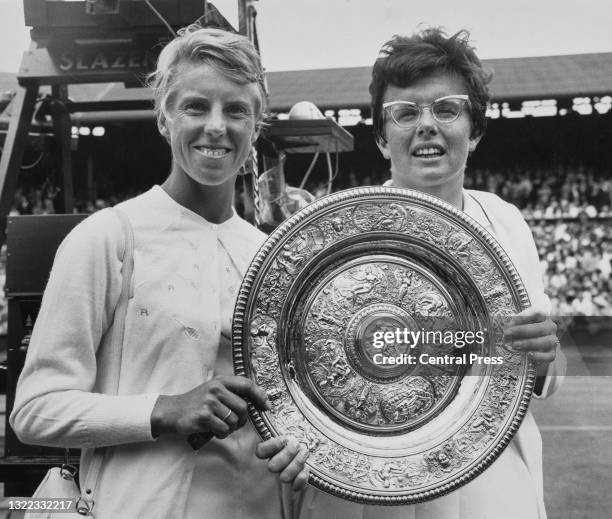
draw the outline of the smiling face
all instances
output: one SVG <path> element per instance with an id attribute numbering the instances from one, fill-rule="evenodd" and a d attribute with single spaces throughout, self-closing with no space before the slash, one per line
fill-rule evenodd
<path id="1" fill-rule="evenodd" d="M 250 149 L 258 135 L 257 125 L 260 103 L 258 87 L 255 83 L 239 84 L 228 79 L 213 67 L 205 64 L 183 64 L 179 73 L 179 77 L 169 93 L 165 104 L 164 115 L 160 123 L 160 131 L 169 141 L 172 150 L 173 164 L 172 175 L 184 175 L 201 186 L 233 185 L 237 173 L 248 157 Z"/>
<path id="2" fill-rule="evenodd" d="M 431 110 L 424 109 L 417 125 L 411 128 L 401 128 L 391 119 L 390 115 L 385 114 L 384 129 L 385 142 L 377 143 L 383 156 L 391 161 L 391 172 L 394 186 L 420 190 L 451 201 L 460 196 L 468 153 L 475 149 L 480 138 L 470 138 L 471 126 L 469 107 L 465 105 L 459 118 L 451 123 L 440 123 L 433 118 Z M 442 72 L 425 76 L 404 89 L 390 84 L 383 97 L 383 103 L 394 101 L 408 101 L 423 105 L 427 105 L 440 98 L 451 95 L 468 94 L 467 89 L 462 78 Z"/>

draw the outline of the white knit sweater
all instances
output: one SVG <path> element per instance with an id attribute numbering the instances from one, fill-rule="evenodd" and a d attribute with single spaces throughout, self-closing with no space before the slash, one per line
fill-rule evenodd
<path id="1" fill-rule="evenodd" d="M 27 443 L 84 448 L 81 466 L 81 482 L 90 467 L 92 447 L 107 446 L 100 481 L 94 492 L 96 518 L 241 518 L 276 517 L 279 513 L 278 481 L 253 454 L 259 439 L 250 424 L 222 441 L 214 440 L 196 454 L 181 437 L 163 437 L 156 441 L 151 435 L 150 416 L 158 395 L 184 393 L 218 373 L 231 373 L 229 333 L 233 304 L 243 275 L 265 236 L 236 215 L 220 225 L 212 224 L 175 202 L 158 185 L 141 196 L 121 204 L 134 228 L 134 295 L 128 306 L 118 396 L 109 396 L 110 346 L 114 310 L 121 292 L 121 261 L 124 239 L 118 218 L 110 210 L 93 214 L 70 233 L 58 251 L 18 385 L 11 423 L 21 440 Z"/>

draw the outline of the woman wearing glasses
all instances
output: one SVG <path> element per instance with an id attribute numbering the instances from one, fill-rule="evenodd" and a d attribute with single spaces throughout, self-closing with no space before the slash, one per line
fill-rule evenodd
<path id="1" fill-rule="evenodd" d="M 391 165 L 391 179 L 385 185 L 416 190 L 438 197 L 467 213 L 496 237 L 518 270 L 529 294 L 533 306 L 514 318 L 505 332 L 505 337 L 515 349 L 527 352 L 537 362 L 538 370 L 535 398 L 546 398 L 557 388 L 565 369 L 565 360 L 559 348 L 555 325 L 548 316 L 550 304 L 543 289 L 537 252 L 529 229 L 518 210 L 493 194 L 462 189 L 468 156 L 475 150 L 485 131 L 485 111 L 489 96 L 487 85 L 490 79 L 468 41 L 468 34 L 463 31 L 448 38 L 440 29 L 428 29 L 409 37 L 396 36 L 384 46 L 374 66 L 370 88 L 375 137 L 379 148 Z M 481 475 L 457 491 L 429 502 L 412 506 L 387 507 L 365 506 L 340 500 L 309 488 L 303 495 L 300 505 L 300 519 L 331 517 L 338 519 L 372 518 L 431 519 L 542 519 L 546 517 L 543 500 L 541 437 L 532 415 L 528 413 L 514 439 L 498 460 Z"/>

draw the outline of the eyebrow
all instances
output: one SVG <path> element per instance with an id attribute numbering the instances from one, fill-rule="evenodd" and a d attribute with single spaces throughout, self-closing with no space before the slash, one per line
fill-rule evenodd
<path id="1" fill-rule="evenodd" d="M 209 99 L 206 95 L 194 93 L 188 93 L 181 96 L 176 99 L 182 104 L 195 101 L 208 101 Z M 246 106 L 250 106 L 250 100 L 242 97 L 237 97 L 235 98 L 231 98 L 225 101 L 224 100 L 224 104 L 243 104 Z"/>
<path id="2" fill-rule="evenodd" d="M 431 104 L 436 103 L 436 102 L 450 98 L 459 98 L 465 100 L 469 100 L 469 95 L 465 94 L 452 94 L 444 96 L 434 99 Z M 394 101 L 390 101 L 382 104 L 383 107 L 398 103 L 403 103 L 415 105 L 420 105 L 414 101 L 400 100 L 396 100 Z"/>

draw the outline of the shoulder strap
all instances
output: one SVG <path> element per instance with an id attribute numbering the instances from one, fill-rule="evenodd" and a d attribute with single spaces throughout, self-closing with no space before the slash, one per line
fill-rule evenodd
<path id="1" fill-rule="evenodd" d="M 125 322 L 129 300 L 133 295 L 134 242 L 133 228 L 125 212 L 115 207 L 113 210 L 120 220 L 125 241 L 121 270 L 122 278 L 122 285 L 120 297 L 115 312 L 114 325 L 111 346 L 114 352 L 113 357 L 114 361 L 113 385 L 112 394 L 117 394 L 118 390 L 122 359 L 124 335 L 125 335 Z"/>
<path id="2" fill-rule="evenodd" d="M 121 369 L 126 316 L 129 299 L 133 296 L 134 243 L 134 235 L 132 225 L 124 211 L 115 207 L 113 211 L 120 220 L 125 243 L 121 266 L 122 284 L 121 292 L 115 313 L 111 343 L 113 363 L 112 367 L 113 371 L 112 376 L 113 389 L 111 394 L 117 394 Z M 81 490 L 81 495 L 77 502 L 77 510 L 81 515 L 90 516 L 95 503 L 93 494 L 98 482 L 105 451 L 105 448 L 98 448 L 94 451 L 89 472 Z"/>

